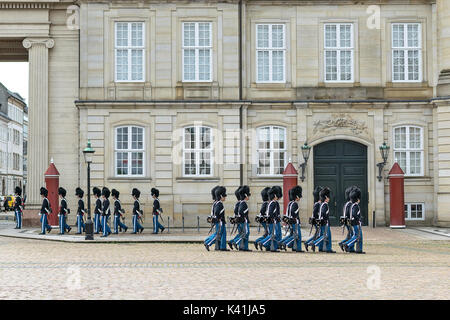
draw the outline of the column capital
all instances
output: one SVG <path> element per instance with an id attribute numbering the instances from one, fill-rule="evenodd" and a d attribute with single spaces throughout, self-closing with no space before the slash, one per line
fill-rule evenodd
<path id="1" fill-rule="evenodd" d="M 27 38 L 22 41 L 22 44 L 26 49 L 30 49 L 33 45 L 40 44 L 44 45 L 49 49 L 54 47 L 54 40 L 51 38 Z"/>

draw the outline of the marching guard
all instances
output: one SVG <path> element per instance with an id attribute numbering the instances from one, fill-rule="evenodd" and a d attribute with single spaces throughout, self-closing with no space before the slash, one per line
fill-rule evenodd
<path id="1" fill-rule="evenodd" d="M 81 188 L 77 187 L 75 192 L 75 196 L 79 198 L 78 202 L 77 217 L 77 233 L 75 234 L 80 234 L 85 232 L 84 215 L 86 213 L 83 199 L 84 193 L 84 192 Z"/>
<path id="2" fill-rule="evenodd" d="M 121 206 L 121 203 L 119 199 L 120 192 L 116 189 L 112 189 L 111 192 L 114 202 L 114 234 L 118 234 L 119 233 L 118 228 L 120 227 L 126 232 L 128 228 L 125 224 L 120 221 L 123 216 L 124 211 Z"/>
<path id="3" fill-rule="evenodd" d="M 345 191 L 345 198 L 346 202 L 343 208 L 343 214 L 340 218 L 340 224 L 343 228 L 343 233 L 346 228 L 347 230 L 347 234 L 345 239 L 340 242 L 338 244 L 342 251 L 344 251 L 344 243 L 348 241 L 352 236 L 353 234 L 350 222 L 350 212 L 352 204 L 352 202 L 350 199 L 350 192 L 353 190 L 354 186 L 350 186 L 352 187 L 348 187 Z"/>
<path id="4" fill-rule="evenodd" d="M 289 192 L 290 202 L 286 211 L 286 216 L 284 220 L 289 224 L 291 230 L 290 234 L 281 241 L 283 249 L 286 250 L 286 247 L 292 248 L 292 251 L 303 252 L 301 248 L 301 229 L 299 213 L 299 207 L 298 202 L 302 197 L 302 188 L 299 186 L 294 186 Z"/>
<path id="5" fill-rule="evenodd" d="M 216 216 L 215 215 L 215 207 L 217 203 L 218 202 L 217 197 L 215 192 L 219 186 L 215 186 L 211 191 L 211 194 L 213 202 L 211 209 L 211 213 L 207 220 L 211 224 L 211 228 L 209 233 L 211 233 L 212 229 L 215 228 L 215 231 L 211 234 L 205 239 L 204 244 L 205 248 L 209 251 L 209 247 L 215 242 L 217 237 L 219 233 L 220 225 L 218 220 Z"/>
<path id="6" fill-rule="evenodd" d="M 133 224 L 133 230 L 132 234 L 136 234 L 137 232 L 142 233 L 144 230 L 144 226 L 143 228 L 141 224 L 139 224 L 139 220 L 143 221 L 142 220 L 143 211 L 140 208 L 140 201 L 139 203 L 140 192 L 137 188 L 133 188 L 132 191 L 132 196 L 134 200 L 133 211 L 133 216 L 132 220 Z"/>
<path id="7" fill-rule="evenodd" d="M 102 224 L 101 215 L 102 217 L 102 208 L 101 191 L 99 188 L 95 187 L 93 189 L 93 193 L 96 200 L 95 202 L 94 215 L 94 230 L 95 234 L 98 234 L 103 231 Z"/>
<path id="8" fill-rule="evenodd" d="M 356 186 L 350 193 L 350 198 L 352 202 L 351 212 L 350 219 L 351 225 L 353 228 L 353 233 L 352 237 L 348 241 L 344 243 L 344 247 L 346 252 L 353 252 L 361 254 L 364 254 L 363 249 L 363 240 L 361 222 L 361 213 L 359 204 L 361 196 L 361 190 Z M 354 246 L 356 242 L 356 252 Z"/>
<path id="9" fill-rule="evenodd" d="M 323 188 L 321 186 L 317 186 L 313 192 L 314 203 L 313 208 L 312 216 L 310 217 L 309 222 L 311 224 L 311 228 L 310 233 L 314 227 L 314 232 L 313 236 L 306 241 L 304 243 L 306 251 L 308 251 L 308 246 L 319 237 L 320 233 L 320 227 L 318 222 L 321 203 L 322 203 L 320 199 L 320 193 Z"/>
<path id="10" fill-rule="evenodd" d="M 267 222 L 267 212 L 269 200 L 268 192 L 270 189 L 270 187 L 266 187 L 261 191 L 261 195 L 263 203 L 262 203 L 259 215 L 256 216 L 255 221 L 259 223 L 260 223 L 264 230 L 264 231 L 263 235 L 255 240 L 254 245 L 257 250 L 260 243 L 263 239 L 267 237 L 268 233 Z"/>
<path id="11" fill-rule="evenodd" d="M 18 186 L 16 186 L 15 189 L 15 198 L 14 209 L 16 221 L 16 225 L 15 229 L 21 229 L 22 227 L 22 220 L 23 210 L 21 194 L 22 194 L 22 189 Z"/>
<path id="12" fill-rule="evenodd" d="M 240 237 L 241 236 L 242 222 L 239 221 L 239 208 L 242 198 L 241 200 L 241 195 L 240 190 L 243 186 L 239 186 L 235 191 L 235 194 L 237 201 L 234 208 L 234 217 L 230 219 L 230 223 L 234 224 L 232 231 L 230 235 L 232 235 L 235 228 L 236 226 L 237 230 L 237 233 L 235 237 L 227 243 L 232 251 L 234 245 L 237 250 L 238 248 L 236 242 Z"/>
<path id="13" fill-rule="evenodd" d="M 226 230 L 225 209 L 223 203 L 226 199 L 227 195 L 226 192 L 226 188 L 220 185 L 215 191 L 217 202 L 215 206 L 215 211 L 214 215 L 218 221 L 219 225 L 218 233 L 216 237 L 216 245 L 215 250 L 226 251 L 230 251 L 226 247 Z"/>
<path id="14" fill-rule="evenodd" d="M 45 231 L 49 232 L 50 233 L 52 229 L 52 228 L 48 223 L 48 215 L 51 211 L 50 203 L 48 199 L 47 198 L 48 194 L 48 190 L 46 188 L 42 187 L 40 189 L 40 194 L 43 200 L 40 212 L 41 231 L 40 235 L 45 235 Z"/>
<path id="15" fill-rule="evenodd" d="M 66 194 L 66 190 L 64 188 L 60 187 L 58 189 L 58 194 L 61 200 L 60 203 L 60 208 L 58 216 L 59 218 L 59 225 L 60 231 L 59 235 L 63 235 L 67 229 L 68 234 L 71 230 L 71 226 L 67 225 L 67 214 L 71 213 L 69 208 L 68 210 L 67 201 L 65 198 Z"/>
<path id="16" fill-rule="evenodd" d="M 110 191 L 107 187 L 103 187 L 101 194 L 103 199 L 102 206 L 102 225 L 103 233 L 101 237 L 106 237 L 110 235 L 111 233 L 110 227 L 108 225 L 108 220 L 110 216 L 110 204 L 109 197 L 111 192 Z"/>
<path id="17" fill-rule="evenodd" d="M 270 202 L 268 206 L 268 211 L 269 233 L 267 237 L 261 241 L 260 246 L 260 250 L 264 246 L 268 250 L 273 252 L 277 252 L 282 235 L 281 230 L 280 206 L 279 205 L 278 200 L 282 198 L 282 191 L 281 187 L 277 186 L 273 186 L 269 192 L 269 196 Z"/>
<path id="18" fill-rule="evenodd" d="M 159 222 L 158 218 L 163 211 L 160 205 L 160 202 L 158 198 L 159 196 L 159 190 L 155 188 L 152 188 L 151 191 L 152 198 L 154 199 L 153 206 L 153 213 L 152 211 L 153 217 L 153 234 L 158 234 L 158 232 L 161 228 L 161 234 L 165 229 L 165 227 Z"/>
<path id="19" fill-rule="evenodd" d="M 329 223 L 329 208 L 328 203 L 330 200 L 330 189 L 326 187 L 320 192 L 321 205 L 319 212 L 320 234 L 319 238 L 313 242 L 311 246 L 313 251 L 315 251 L 315 247 L 319 245 L 319 251 L 323 251 L 323 247 L 325 243 L 327 253 L 337 253 L 332 250 L 332 244 L 331 231 Z"/>
<path id="20" fill-rule="evenodd" d="M 235 242 L 235 249 L 239 246 L 239 250 L 246 251 L 253 251 L 248 248 L 249 237 L 250 233 L 249 224 L 248 212 L 249 210 L 247 202 L 251 196 L 250 189 L 247 185 L 241 187 L 239 190 L 240 199 L 241 199 L 238 210 L 238 215 L 241 222 L 241 228 L 240 232 L 239 237 Z"/>

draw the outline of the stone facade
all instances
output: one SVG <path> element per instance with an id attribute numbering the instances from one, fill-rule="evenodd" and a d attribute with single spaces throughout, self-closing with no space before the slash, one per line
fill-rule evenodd
<path id="1" fill-rule="evenodd" d="M 8 38 L 23 39 L 30 63 L 30 91 L 29 190 L 38 190 L 43 181 L 42 175 L 52 157 L 61 175 L 61 183 L 71 194 L 77 185 L 86 186 L 86 168 L 81 151 L 89 138 L 96 151 L 91 173 L 93 185 L 114 187 L 122 193 L 121 199 L 126 208 L 131 204 L 130 189 L 135 186 L 143 192 L 142 201 L 149 213 L 151 187 L 158 187 L 165 214 L 177 225 L 195 226 L 199 215 L 202 226 L 206 224 L 205 217 L 210 211 L 210 189 L 219 184 L 226 186 L 230 196 L 226 206 L 229 215 L 234 205 L 233 191 L 241 183 L 251 186 L 250 212 L 255 216 L 261 203 L 259 192 L 264 186 L 282 184 L 281 175 L 258 175 L 257 129 L 266 126 L 284 127 L 286 137 L 285 160 L 290 159 L 296 167 L 303 162 L 301 147 L 305 141 L 313 148 L 306 169 L 306 180 L 300 184 L 305 192 L 300 206 L 302 221 L 307 221 L 312 205 L 311 191 L 314 185 L 314 149 L 323 142 L 337 139 L 357 142 L 367 147 L 368 222 L 372 225 L 372 212 L 376 212 L 376 224 L 389 224 L 389 183 L 387 179 L 378 180 L 377 163 L 382 161 L 378 148 L 384 142 L 391 146 L 383 177 L 394 162 L 394 127 L 405 126 L 420 127 L 422 163 L 420 173 L 405 178 L 405 202 L 423 204 L 423 220 L 407 221 L 408 224 L 449 225 L 450 181 L 449 91 L 450 43 L 448 36 L 450 8 L 445 0 L 385 1 L 366 1 L 362 6 L 351 1 L 251 1 L 218 0 L 190 1 L 78 1 L 80 30 L 72 30 L 65 25 L 75 11 L 67 10 L 72 1 L 30 1 L 33 5 L 19 5 L 3 0 L 0 4 L 0 16 L 11 25 L 0 26 L 0 40 Z M 183 22 L 209 22 L 211 26 L 211 81 L 183 81 Z M 116 22 L 143 22 L 144 46 L 143 81 L 116 82 Z M 392 25 L 398 23 L 420 24 L 420 81 L 402 82 L 393 80 Z M 331 82 L 326 80 L 324 38 L 326 24 L 346 23 L 352 26 L 352 82 Z M 275 82 L 258 81 L 257 52 L 257 24 L 283 24 L 284 36 L 284 80 Z M 182 160 L 183 128 L 194 125 L 208 126 L 212 131 L 214 159 L 210 176 L 194 177 L 184 175 Z M 120 177 L 116 175 L 115 130 L 121 126 L 139 126 L 144 131 L 144 155 L 143 174 L 138 177 Z M 37 203 L 39 195 L 35 194 L 31 198 Z M 74 205 L 74 196 L 68 200 Z"/>

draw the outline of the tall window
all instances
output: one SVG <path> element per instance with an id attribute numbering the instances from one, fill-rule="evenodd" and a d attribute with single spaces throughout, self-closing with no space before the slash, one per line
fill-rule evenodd
<path id="1" fill-rule="evenodd" d="M 144 128 L 135 126 L 123 126 L 115 129 L 115 170 L 116 176 L 144 176 L 144 163 L 145 159 L 144 144 Z"/>
<path id="2" fill-rule="evenodd" d="M 183 81 L 212 81 L 212 23 L 208 22 L 185 22 L 183 25 L 183 44 L 182 48 L 183 52 Z"/>
<path id="3" fill-rule="evenodd" d="M 211 128 L 202 126 L 192 126 L 184 128 L 183 155 L 183 168 L 184 176 L 208 176 L 212 175 L 212 163 L 213 159 L 212 136 Z"/>
<path id="4" fill-rule="evenodd" d="M 257 74 L 256 76 L 257 82 L 285 82 L 285 56 L 286 52 L 285 37 L 285 24 L 256 24 L 256 33 L 257 37 L 256 42 L 256 52 Z"/>
<path id="5" fill-rule="evenodd" d="M 324 29 L 324 37 L 325 81 L 332 82 L 349 82 L 353 81 L 353 57 L 354 53 L 353 34 L 353 24 L 325 24 Z"/>
<path id="6" fill-rule="evenodd" d="M 265 126 L 257 129 L 257 147 L 258 160 L 257 175 L 277 175 L 282 174 L 286 164 L 286 128 L 275 126 Z"/>
<path id="7" fill-rule="evenodd" d="M 419 23 L 402 24 L 396 23 L 392 25 L 392 80 L 405 82 L 406 81 L 421 81 L 421 29 Z"/>
<path id="8" fill-rule="evenodd" d="M 415 176 L 423 176 L 423 157 L 424 153 L 423 148 L 423 128 L 412 126 L 402 126 L 394 128 L 394 157 L 406 175 Z"/>
<path id="9" fill-rule="evenodd" d="M 145 47 L 144 34 L 144 22 L 115 22 L 115 77 L 116 81 L 131 82 L 135 82 L 144 81 L 144 51 Z"/>

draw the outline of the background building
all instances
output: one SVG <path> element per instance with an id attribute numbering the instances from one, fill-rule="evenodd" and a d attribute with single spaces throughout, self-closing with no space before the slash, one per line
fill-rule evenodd
<path id="1" fill-rule="evenodd" d="M 376 224 L 389 224 L 389 182 L 385 177 L 396 160 L 406 172 L 405 195 L 408 224 L 450 226 L 450 220 L 450 77 L 450 2 L 445 0 L 416 0 L 365 1 L 363 5 L 344 0 L 316 1 L 273 0 L 213 1 L 76 1 L 79 11 L 72 1 L 31 1 L 24 6 L 1 0 L 0 44 L 9 42 L 10 52 L 0 51 L 0 59 L 30 60 L 29 202 L 37 205 L 44 172 L 52 157 L 61 174 L 61 183 L 69 192 L 69 202 L 75 207 L 74 188 L 86 185 L 86 169 L 81 152 L 89 138 L 96 151 L 92 168 L 93 185 L 114 187 L 122 192 L 122 204 L 131 205 L 131 187 L 140 188 L 148 213 L 150 187 L 159 187 L 165 212 L 179 226 L 184 216 L 186 225 L 195 225 L 199 215 L 203 224 L 210 211 L 210 189 L 218 184 L 226 186 L 230 195 L 227 205 L 229 214 L 234 203 L 233 191 L 240 184 L 250 184 L 253 196 L 250 201 L 250 211 L 255 215 L 261 203 L 259 192 L 263 187 L 282 184 L 281 172 L 290 159 L 296 167 L 303 162 L 301 147 L 306 141 L 312 148 L 303 183 L 304 196 L 301 202 L 301 221 L 306 221 L 312 206 L 311 192 L 315 185 L 328 185 L 334 190 L 331 206 L 334 223 L 340 214 L 344 189 L 348 184 L 358 184 L 363 190 L 364 223 L 372 223 L 372 212 L 376 212 Z M 380 182 L 376 163 L 382 162 L 379 148 L 385 141 L 390 147 L 389 157 Z M 71 27 L 79 21 L 80 30 Z"/>
<path id="2" fill-rule="evenodd" d="M 23 152 L 24 148 L 23 141 L 24 113 L 26 106 L 24 99 L 18 94 L 10 91 L 0 83 L 0 98 L 1 104 L 0 108 L 1 112 L 0 117 L 1 118 L 0 125 L 0 169 L 1 175 L 0 179 L 2 196 L 14 194 L 14 190 L 16 186 L 23 188 L 24 184 L 23 157 Z"/>

